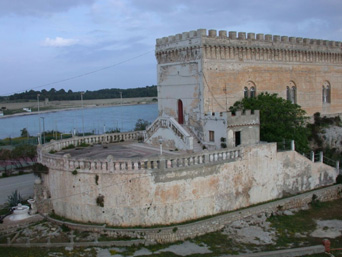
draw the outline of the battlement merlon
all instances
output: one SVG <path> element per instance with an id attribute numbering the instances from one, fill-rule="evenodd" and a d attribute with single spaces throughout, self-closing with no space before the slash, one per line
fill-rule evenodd
<path id="1" fill-rule="evenodd" d="M 160 38 L 156 40 L 156 52 L 177 48 L 181 48 L 187 46 L 219 45 L 243 46 L 272 48 L 279 49 L 292 49 L 316 51 L 336 52 L 341 53 L 342 51 L 342 42 L 338 41 L 333 41 L 318 39 L 313 39 L 297 37 L 293 37 L 265 34 L 258 33 L 260 34 L 242 32 L 230 31 L 220 30 L 217 34 L 217 31 L 212 29 L 207 31 L 206 29 L 199 29 L 195 31 L 185 32 L 181 34 L 172 35 L 167 37 Z"/>
<path id="2" fill-rule="evenodd" d="M 227 115 L 227 123 L 228 127 L 243 126 L 247 126 L 260 125 L 260 114 L 259 110 L 253 110 L 255 111 L 248 110 L 243 111 L 245 112 L 239 111 L 234 112 L 236 113 L 228 112 Z"/>

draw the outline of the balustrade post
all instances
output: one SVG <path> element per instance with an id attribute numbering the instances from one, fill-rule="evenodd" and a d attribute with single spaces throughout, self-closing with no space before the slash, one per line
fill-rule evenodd
<path id="1" fill-rule="evenodd" d="M 159 160 L 159 169 L 162 171 L 166 170 L 165 169 L 166 164 L 166 160 L 165 159 L 161 157 Z"/>
<path id="2" fill-rule="evenodd" d="M 101 162 L 101 170 L 104 170 L 102 171 L 106 170 L 106 162 Z"/>
<path id="3" fill-rule="evenodd" d="M 310 157 L 312 162 L 315 162 L 315 155 L 313 151 L 310 152 Z"/>
<path id="4" fill-rule="evenodd" d="M 291 150 L 294 151 L 295 151 L 295 141 L 293 140 L 291 140 Z"/>
<path id="5" fill-rule="evenodd" d="M 339 169 L 340 165 L 339 161 L 336 161 L 336 169 L 338 172 L 339 175 L 340 173 L 340 167 Z"/>
<path id="6" fill-rule="evenodd" d="M 210 161 L 209 153 L 204 153 L 203 157 L 203 161 L 205 161 L 202 163 L 207 163 L 211 162 Z"/>
<path id="7" fill-rule="evenodd" d="M 64 156 L 63 154 L 63 165 L 65 170 L 69 170 L 69 159 L 70 155 L 69 154 L 65 154 Z"/>
<path id="8" fill-rule="evenodd" d="M 322 151 L 318 154 L 320 154 L 319 157 L 319 162 L 323 163 L 323 152 Z"/>

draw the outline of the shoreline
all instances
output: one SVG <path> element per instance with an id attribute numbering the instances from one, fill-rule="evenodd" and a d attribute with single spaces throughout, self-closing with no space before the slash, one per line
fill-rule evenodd
<path id="1" fill-rule="evenodd" d="M 149 100 L 147 96 L 145 99 L 148 101 L 141 101 L 143 102 L 137 101 L 142 98 L 126 98 L 126 100 L 133 99 L 135 99 L 131 102 L 121 103 L 112 103 L 99 105 L 97 104 L 89 104 L 84 106 L 83 108 L 85 109 L 97 108 L 101 108 L 119 106 L 126 106 L 141 105 L 156 104 L 159 102 L 151 100 L 155 97 L 151 97 Z M 48 110 L 39 111 L 31 112 L 24 112 L 0 116 L 0 120 L 1 119 L 24 116 L 31 115 L 37 115 L 47 113 L 61 112 L 64 111 L 81 110 L 82 108 L 81 106 L 74 106 L 76 107 L 69 106 L 71 107 L 56 108 L 52 108 Z M 102 100 L 100 99 L 95 99 L 98 100 Z"/>

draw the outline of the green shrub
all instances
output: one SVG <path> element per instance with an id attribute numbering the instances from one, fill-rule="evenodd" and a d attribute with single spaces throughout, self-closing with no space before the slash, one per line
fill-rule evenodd
<path id="1" fill-rule="evenodd" d="M 83 142 L 77 146 L 81 147 L 86 147 L 91 146 L 89 144 Z"/>
<path id="2" fill-rule="evenodd" d="M 40 178 L 41 178 L 41 174 L 48 174 L 49 170 L 49 168 L 48 167 L 44 165 L 39 163 L 36 163 L 32 165 L 32 170 L 34 174 Z"/>
<path id="3" fill-rule="evenodd" d="M 73 144 L 71 144 L 63 148 L 62 149 L 62 150 L 73 149 L 75 148 L 75 145 Z"/>
<path id="4" fill-rule="evenodd" d="M 142 119 L 138 119 L 135 125 L 135 127 L 134 131 L 139 131 L 146 130 L 146 129 L 151 123 L 149 121 Z"/>
<path id="5" fill-rule="evenodd" d="M 20 194 L 16 189 L 12 194 L 8 196 L 8 198 L 7 203 L 9 207 L 13 207 L 16 206 L 23 201 L 23 199 Z"/>

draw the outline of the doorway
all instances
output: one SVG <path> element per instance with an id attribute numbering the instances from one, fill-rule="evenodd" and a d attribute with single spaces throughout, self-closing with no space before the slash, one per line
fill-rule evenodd
<path id="1" fill-rule="evenodd" d="M 239 146 L 241 143 L 241 131 L 236 131 L 235 134 L 235 147 Z"/>
<path id="2" fill-rule="evenodd" d="M 179 99 L 178 102 L 178 122 L 179 124 L 183 124 L 184 122 L 183 109 L 183 105 L 182 100 Z"/>

